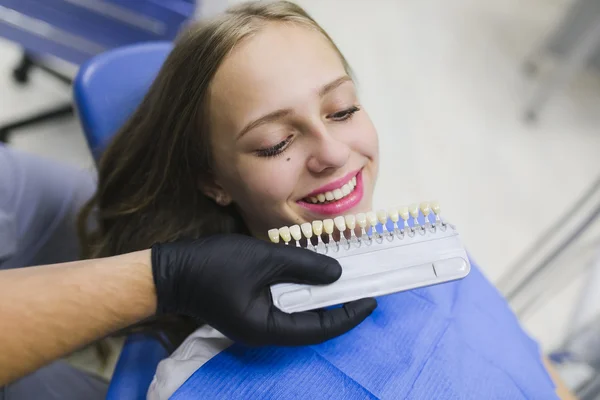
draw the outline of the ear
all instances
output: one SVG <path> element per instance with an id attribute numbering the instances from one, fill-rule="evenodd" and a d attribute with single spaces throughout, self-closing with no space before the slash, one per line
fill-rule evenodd
<path id="1" fill-rule="evenodd" d="M 227 206 L 231 204 L 232 200 L 230 195 L 219 185 L 215 182 L 212 181 L 208 182 L 201 182 L 201 190 L 205 195 L 213 200 L 220 206 Z"/>

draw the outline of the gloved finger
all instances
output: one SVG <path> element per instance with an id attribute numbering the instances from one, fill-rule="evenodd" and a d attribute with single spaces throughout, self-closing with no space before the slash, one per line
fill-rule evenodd
<path id="1" fill-rule="evenodd" d="M 309 345 L 321 343 L 346 333 L 364 321 L 378 305 L 374 298 L 365 298 L 347 303 L 342 307 L 326 310 L 288 314 L 278 310 L 273 311 L 271 322 L 272 341 L 277 342 L 281 345 Z"/>
<path id="2" fill-rule="evenodd" d="M 304 249 L 292 247 L 282 247 L 272 254 L 272 261 L 278 264 L 280 268 L 274 269 L 269 278 L 269 283 L 271 284 L 284 282 L 306 284 L 329 284 L 338 280 L 342 273 L 342 269 L 338 261 L 330 257 Z"/>

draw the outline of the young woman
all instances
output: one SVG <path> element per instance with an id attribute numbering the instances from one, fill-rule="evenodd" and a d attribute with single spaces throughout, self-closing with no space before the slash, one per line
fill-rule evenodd
<path id="1" fill-rule="evenodd" d="M 370 210 L 378 167 L 378 142 L 376 130 L 359 99 L 348 63 L 327 34 L 301 8 L 288 2 L 262 3 L 245 3 L 214 19 L 193 26 L 182 34 L 142 104 L 106 151 L 101 164 L 98 192 L 87 209 L 97 208 L 99 231 L 85 237 L 93 256 L 107 256 L 147 248 L 155 242 L 220 233 L 242 233 L 266 239 L 268 229 Z M 160 365 L 149 398 L 167 398 L 177 390 L 194 398 L 494 398 L 555 398 L 554 386 L 544 367 L 537 346 L 524 334 L 505 302 L 475 267 L 463 281 L 379 298 L 379 307 L 362 325 L 325 347 L 250 349 L 237 346 L 209 326 L 202 326 L 167 360 Z M 171 322 L 170 329 L 182 329 Z"/>

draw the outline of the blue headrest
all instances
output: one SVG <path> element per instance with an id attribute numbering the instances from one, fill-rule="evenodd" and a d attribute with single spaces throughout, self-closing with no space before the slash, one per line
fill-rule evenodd
<path id="1" fill-rule="evenodd" d="M 153 378 L 159 362 L 168 356 L 168 352 L 157 338 L 149 334 L 139 333 L 135 333 L 128 336 L 121 353 L 113 374 L 107 394 L 106 400 L 118 400 L 122 399 L 135 400 L 141 400 L 146 399 L 148 388 Z"/>
<path id="2" fill-rule="evenodd" d="M 89 146 L 96 160 L 112 137 L 124 123 L 138 106 L 154 80 L 167 56 L 173 47 L 171 42 L 150 42 L 118 48 L 98 55 L 82 65 L 74 81 L 74 102 Z"/>

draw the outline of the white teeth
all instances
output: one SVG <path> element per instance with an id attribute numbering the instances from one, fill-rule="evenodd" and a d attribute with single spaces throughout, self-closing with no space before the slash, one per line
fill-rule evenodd
<path id="1" fill-rule="evenodd" d="M 340 232 L 344 232 L 346 229 L 346 224 L 345 220 L 343 216 L 339 216 L 334 218 L 334 222 L 336 227 Z"/>
<path id="2" fill-rule="evenodd" d="M 310 223 L 304 223 L 300 226 L 302 231 L 302 232 L 307 239 L 310 239 L 312 236 L 313 232 L 312 227 Z"/>
<path id="3" fill-rule="evenodd" d="M 288 227 L 282 227 L 280 228 L 279 229 L 279 234 L 285 243 L 287 243 L 291 241 L 291 236 L 290 231 Z"/>
<path id="4" fill-rule="evenodd" d="M 294 225 L 289 228 L 291 236 L 292 236 L 294 240 L 298 241 L 302 239 L 302 237 L 301 230 L 299 225 Z"/>
<path id="5" fill-rule="evenodd" d="M 377 216 L 375 212 L 374 212 L 371 211 L 366 213 L 366 218 L 368 223 L 373 227 L 375 227 L 377 224 Z"/>
<path id="6" fill-rule="evenodd" d="M 344 197 L 349 195 L 355 189 L 356 185 L 356 176 L 340 188 L 334 190 L 321 193 L 313 197 L 313 196 L 306 198 L 307 201 L 313 203 L 323 203 L 327 201 L 331 201 L 338 200 Z"/>
<path id="7" fill-rule="evenodd" d="M 317 236 L 320 236 L 323 232 L 323 221 L 317 220 L 312 222 L 313 233 Z"/>
<path id="8" fill-rule="evenodd" d="M 383 210 L 379 210 L 376 214 L 378 221 L 383 225 L 385 225 L 387 221 L 387 215 L 385 211 Z"/>
<path id="9" fill-rule="evenodd" d="M 399 221 L 399 214 L 397 209 L 389 209 L 388 212 L 390 218 L 393 223 L 394 221 L 394 224 Z"/>
<path id="10" fill-rule="evenodd" d="M 362 228 L 366 228 L 367 224 L 367 221 L 366 214 L 362 213 L 360 213 L 356 215 L 356 221 L 359 227 Z"/>
<path id="11" fill-rule="evenodd" d="M 331 219 L 327 219 L 323 220 L 323 227 L 326 234 L 332 234 L 334 230 L 334 221 Z"/>
<path id="12" fill-rule="evenodd" d="M 353 215 L 346 215 L 345 218 L 346 225 L 348 229 L 353 230 L 355 229 L 356 223 L 356 217 Z"/>
<path id="13" fill-rule="evenodd" d="M 277 229 L 272 229 L 268 231 L 268 236 L 272 243 L 279 243 L 279 230 Z"/>

